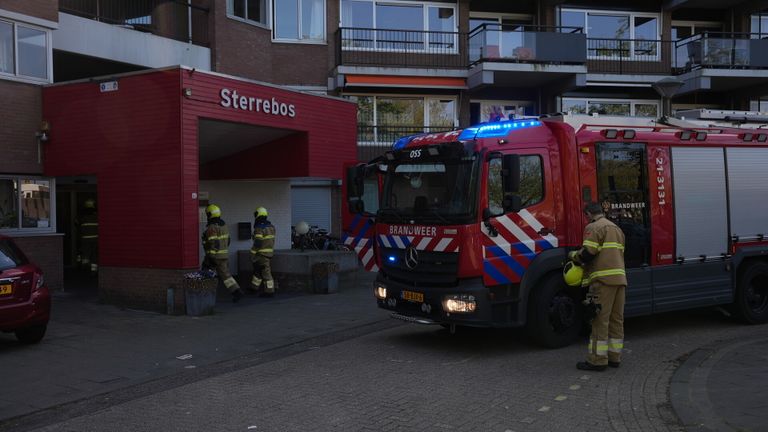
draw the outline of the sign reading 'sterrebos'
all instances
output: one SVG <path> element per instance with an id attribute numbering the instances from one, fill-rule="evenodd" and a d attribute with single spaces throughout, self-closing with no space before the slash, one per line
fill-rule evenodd
<path id="1" fill-rule="evenodd" d="M 226 108 L 232 108 L 250 111 L 261 112 L 268 114 L 287 116 L 292 118 L 295 117 L 295 106 L 292 104 L 280 103 L 276 98 L 266 99 L 239 95 L 236 90 L 231 90 L 223 87 L 220 92 L 221 99 L 220 104 Z"/>

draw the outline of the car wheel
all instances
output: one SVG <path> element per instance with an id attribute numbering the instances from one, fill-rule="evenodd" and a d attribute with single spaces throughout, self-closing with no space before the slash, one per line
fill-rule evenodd
<path id="1" fill-rule="evenodd" d="M 760 324 L 768 322 L 768 263 L 762 262 L 753 262 L 746 267 L 737 280 L 737 284 L 733 309 L 736 315 L 748 323 L 753 324 Z"/>
<path id="2" fill-rule="evenodd" d="M 15 335 L 19 341 L 24 344 L 32 344 L 40 342 L 43 338 L 46 332 L 47 325 L 43 324 L 24 328 L 15 331 Z"/>
<path id="3" fill-rule="evenodd" d="M 529 297 L 527 322 L 526 329 L 530 338 L 539 345 L 549 348 L 558 348 L 570 345 L 576 340 L 582 327 L 583 315 L 583 310 L 579 301 L 564 282 L 561 273 L 551 273 L 535 285 Z"/>

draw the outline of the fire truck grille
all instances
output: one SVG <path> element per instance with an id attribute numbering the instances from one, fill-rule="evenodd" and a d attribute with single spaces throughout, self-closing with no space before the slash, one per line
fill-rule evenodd
<path id="1" fill-rule="evenodd" d="M 455 286 L 457 282 L 459 254 L 454 252 L 449 253 L 445 252 L 417 251 L 416 266 L 412 266 L 413 262 L 406 259 L 406 250 L 390 248 L 381 248 L 383 267 L 382 271 L 388 278 L 400 283 L 413 286 L 433 287 L 448 286 Z M 412 268 L 407 267 L 410 263 Z"/>

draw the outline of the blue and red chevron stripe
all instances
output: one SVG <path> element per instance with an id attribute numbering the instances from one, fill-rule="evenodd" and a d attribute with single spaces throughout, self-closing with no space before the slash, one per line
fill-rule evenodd
<path id="1" fill-rule="evenodd" d="M 378 271 L 378 267 L 376 263 L 374 245 L 373 239 L 375 234 L 374 224 L 371 218 L 356 215 L 354 218 L 350 227 L 350 232 L 345 232 L 342 238 L 342 243 L 355 251 L 359 259 L 366 271 Z"/>
<path id="2" fill-rule="evenodd" d="M 483 268 L 483 282 L 488 286 L 520 282 L 525 272 L 537 255 L 544 250 L 557 247 L 558 239 L 550 233 L 542 237 L 538 232 L 542 229 L 542 225 L 535 216 L 525 209 L 516 214 L 509 214 L 494 218 L 491 222 L 498 234 L 493 236 L 483 224 L 481 228 L 484 234 L 482 242 L 484 255 Z"/>

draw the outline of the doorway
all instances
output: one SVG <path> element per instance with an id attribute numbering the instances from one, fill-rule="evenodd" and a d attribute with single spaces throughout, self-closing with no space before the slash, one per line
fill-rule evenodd
<path id="1" fill-rule="evenodd" d="M 85 249 L 80 237 L 81 223 L 84 219 L 86 212 L 98 212 L 97 190 L 95 177 L 80 177 L 76 178 L 57 178 L 56 212 L 57 232 L 63 235 L 64 291 L 86 294 L 97 294 L 98 279 L 91 269 L 91 260 L 98 264 L 97 252 L 91 253 Z M 84 264 L 83 259 L 86 254 L 90 256 L 88 262 Z"/>

